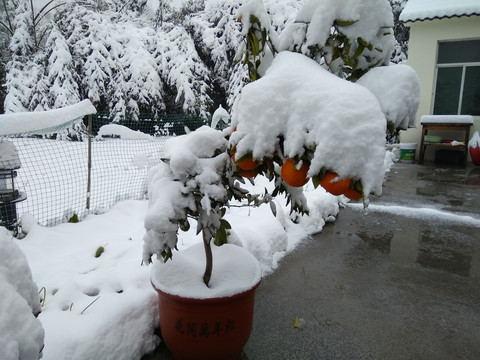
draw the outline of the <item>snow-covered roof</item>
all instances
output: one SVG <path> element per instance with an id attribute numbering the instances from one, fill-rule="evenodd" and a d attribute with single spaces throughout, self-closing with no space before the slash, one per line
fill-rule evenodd
<path id="1" fill-rule="evenodd" d="M 88 98 L 76 104 L 62 108 L 45 111 L 12 113 L 0 115 L 0 136 L 9 136 L 22 133 L 41 132 L 46 133 L 62 127 L 87 115 L 96 113 L 96 110 Z"/>
<path id="2" fill-rule="evenodd" d="M 448 0 L 408 0 L 408 1 L 400 16 L 400 20 L 404 22 L 412 22 L 429 20 L 447 18 L 469 16 L 475 15 L 480 16 L 480 0 L 454 0 L 456 1 Z"/>

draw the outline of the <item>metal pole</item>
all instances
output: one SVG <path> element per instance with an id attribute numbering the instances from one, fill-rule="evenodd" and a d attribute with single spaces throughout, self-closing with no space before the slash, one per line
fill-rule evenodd
<path id="1" fill-rule="evenodd" d="M 89 115 L 88 118 L 88 166 L 87 187 L 87 192 L 86 209 L 88 210 L 90 209 L 91 179 L 91 148 L 92 128 L 92 115 Z"/>

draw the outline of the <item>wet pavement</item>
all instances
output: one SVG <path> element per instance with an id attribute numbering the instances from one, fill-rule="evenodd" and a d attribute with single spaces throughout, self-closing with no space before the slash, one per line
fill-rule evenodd
<path id="1" fill-rule="evenodd" d="M 360 205 L 348 205 L 340 211 L 336 221 L 326 225 L 322 232 L 303 244 L 293 253 L 284 258 L 275 273 L 264 279 L 256 294 L 254 324 L 250 338 L 244 349 L 242 360 L 297 359 L 480 359 L 480 168 L 469 165 L 465 167 L 441 167 L 431 164 L 420 165 L 399 163 L 393 167 L 385 182 L 383 196 L 372 199 L 367 214 Z M 172 359 L 167 350 L 161 345 L 154 354 L 146 356 L 144 360 Z M 298 327 L 293 326 L 298 317 Z"/>

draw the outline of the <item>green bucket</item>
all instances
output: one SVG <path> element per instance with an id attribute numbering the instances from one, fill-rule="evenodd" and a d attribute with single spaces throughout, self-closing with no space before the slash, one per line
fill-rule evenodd
<path id="1" fill-rule="evenodd" d="M 415 159 L 415 155 L 417 143 L 401 143 L 400 146 L 400 161 L 402 162 L 409 163 L 413 163 Z"/>

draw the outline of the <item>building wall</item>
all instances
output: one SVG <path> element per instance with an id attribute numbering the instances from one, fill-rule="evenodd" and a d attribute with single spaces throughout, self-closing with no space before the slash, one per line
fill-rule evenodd
<path id="1" fill-rule="evenodd" d="M 420 120 L 422 115 L 427 115 L 432 114 L 434 89 L 434 80 L 437 52 L 437 42 L 447 40 L 455 40 L 480 39 L 480 16 L 472 16 L 468 17 L 436 20 L 417 22 L 407 24 L 410 28 L 410 37 L 408 55 L 408 64 L 415 69 L 420 80 L 421 92 L 421 100 L 419 109 L 417 113 L 417 127 L 401 132 L 400 138 L 402 143 L 417 143 L 417 147 L 416 156 L 418 157 L 421 138 L 421 127 Z M 440 132 L 437 134 L 446 138 L 451 138 L 457 140 L 463 140 L 463 132 Z M 480 131 L 480 115 L 474 118 L 474 124 L 471 128 L 470 136 L 476 131 Z M 425 160 L 434 160 L 435 146 L 428 147 L 425 156 Z"/>

